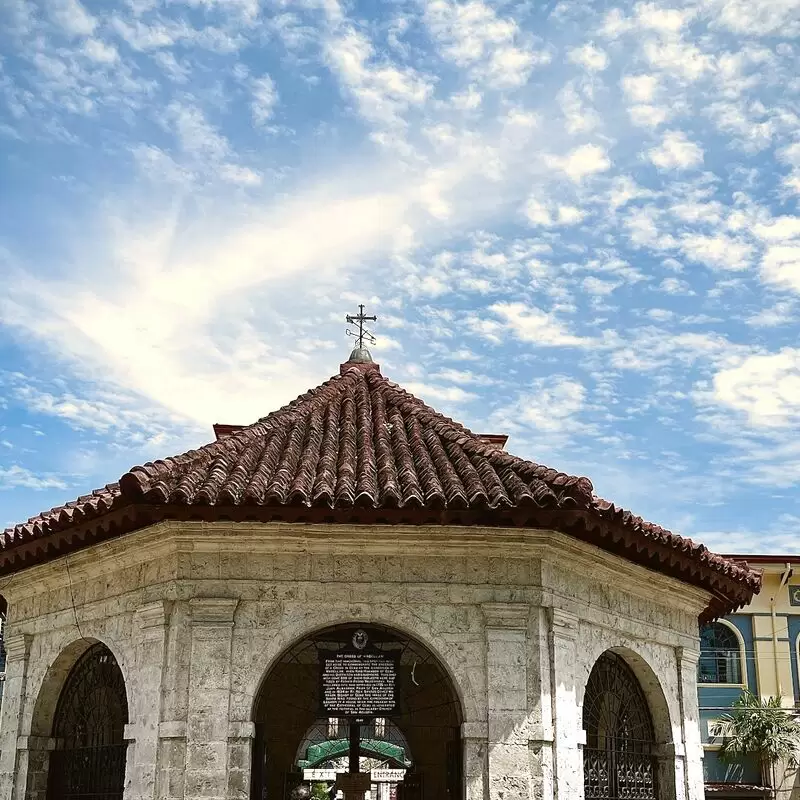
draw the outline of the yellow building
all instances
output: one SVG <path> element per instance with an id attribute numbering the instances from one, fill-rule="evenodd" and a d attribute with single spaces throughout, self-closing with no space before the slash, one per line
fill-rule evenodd
<path id="1" fill-rule="evenodd" d="M 732 559 L 746 561 L 751 567 L 763 571 L 762 591 L 746 606 L 739 611 L 702 628 L 698 688 L 702 734 L 705 752 L 704 766 L 707 797 L 722 800 L 735 797 L 766 797 L 767 793 L 756 762 L 745 760 L 739 764 L 724 764 L 718 756 L 724 730 L 717 721 L 746 688 L 763 698 L 780 695 L 786 709 L 800 709 L 800 555 L 728 555 Z M 800 800 L 800 786 L 795 775 L 787 774 L 777 796 L 781 800 Z"/>

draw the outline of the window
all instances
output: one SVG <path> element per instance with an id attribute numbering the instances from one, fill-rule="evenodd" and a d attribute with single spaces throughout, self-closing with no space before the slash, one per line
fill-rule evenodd
<path id="1" fill-rule="evenodd" d="M 736 633 L 730 626 L 720 622 L 715 622 L 703 626 L 700 632 L 701 650 L 698 679 L 700 683 L 735 684 L 742 684 L 742 662 L 740 640 Z"/>

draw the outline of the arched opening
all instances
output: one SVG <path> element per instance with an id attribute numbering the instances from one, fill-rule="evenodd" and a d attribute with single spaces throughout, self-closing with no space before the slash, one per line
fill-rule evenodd
<path id="1" fill-rule="evenodd" d="M 583 726 L 586 733 L 586 743 L 584 749 L 584 778 L 585 800 L 655 800 L 658 796 L 658 766 L 655 750 L 655 739 L 653 722 L 645 694 L 633 671 L 621 656 L 608 650 L 599 657 L 590 674 L 583 702 Z"/>
<path id="2" fill-rule="evenodd" d="M 385 626 L 353 623 L 327 628 L 304 638 L 282 654 L 265 676 L 254 705 L 255 738 L 253 750 L 251 800 L 289 800 L 297 786 L 305 785 L 317 800 L 334 799 L 333 784 L 336 774 L 348 771 L 351 749 L 357 745 L 359 771 L 370 774 L 369 800 L 462 800 L 461 704 L 447 672 L 431 651 L 415 639 Z M 395 706 L 390 712 L 359 717 L 326 714 L 324 673 L 326 661 L 360 649 L 396 664 Z"/>
<path id="3" fill-rule="evenodd" d="M 744 685 L 744 640 L 741 634 L 730 622 L 718 620 L 700 627 L 700 644 L 701 650 L 698 668 L 698 682 L 705 684 L 727 684 Z"/>
<path id="4" fill-rule="evenodd" d="M 128 706 L 123 676 L 115 657 L 103 643 L 94 643 L 82 654 L 70 671 L 59 695 L 53 719 L 52 735 L 57 748 L 50 754 L 47 787 L 47 800 L 76 800 L 90 797 L 99 800 L 122 800 L 125 778 L 126 745 L 123 730 L 128 721 Z"/>

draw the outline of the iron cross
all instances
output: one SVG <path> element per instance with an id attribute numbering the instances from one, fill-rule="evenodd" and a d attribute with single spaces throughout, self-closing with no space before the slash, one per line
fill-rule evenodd
<path id="1" fill-rule="evenodd" d="M 359 303 L 359 315 L 346 315 L 346 321 L 351 324 L 358 324 L 358 333 L 350 330 L 346 331 L 347 335 L 356 337 L 357 341 L 357 346 L 359 349 L 363 348 L 365 339 L 371 344 L 375 343 L 375 337 L 368 330 L 364 328 L 364 322 L 369 321 L 377 321 L 377 316 L 368 316 L 364 314 L 364 305 Z"/>

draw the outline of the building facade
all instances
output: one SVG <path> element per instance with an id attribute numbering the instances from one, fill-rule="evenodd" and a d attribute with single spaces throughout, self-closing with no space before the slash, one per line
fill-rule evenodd
<path id="1" fill-rule="evenodd" d="M 699 664 L 698 685 L 705 777 L 709 793 L 717 797 L 762 797 L 766 795 L 759 766 L 754 759 L 743 759 L 736 763 L 726 764 L 718 756 L 725 729 L 718 719 L 729 711 L 731 706 L 745 688 L 760 697 L 780 696 L 788 713 L 800 712 L 800 683 L 798 679 L 800 660 L 800 555 L 752 556 L 731 555 L 730 559 L 743 560 L 763 572 L 762 591 L 745 608 L 701 627 L 701 655 Z M 781 797 L 793 800 L 800 798 L 800 785 L 795 775 L 787 772 L 779 789 Z"/>
<path id="2" fill-rule="evenodd" d="M 117 482 L 5 532 L 0 558 L 8 609 L 6 678 L 0 732 L 0 800 L 63 800 L 92 795 L 110 800 L 259 800 L 301 797 L 304 782 L 323 795 L 333 790 L 322 778 L 340 769 L 346 748 L 378 798 L 474 800 L 672 800 L 701 800 L 704 789 L 697 689 L 698 619 L 711 620 L 748 603 L 759 587 L 758 574 L 595 497 L 590 482 L 515 457 L 502 450 L 502 437 L 479 436 L 433 410 L 382 376 L 378 366 L 361 358 L 341 365 L 340 374 L 251 426 L 217 426 L 217 441 L 189 453 L 131 469 Z M 396 709 L 384 718 L 339 719 L 328 714 L 320 669 L 325 659 L 356 647 L 396 663 Z M 396 776 L 389 794 L 377 786 L 383 775 Z"/>

